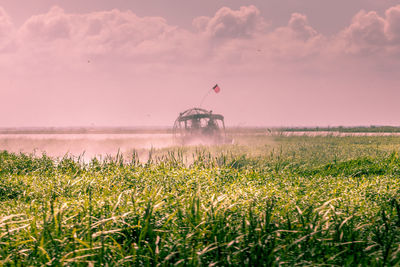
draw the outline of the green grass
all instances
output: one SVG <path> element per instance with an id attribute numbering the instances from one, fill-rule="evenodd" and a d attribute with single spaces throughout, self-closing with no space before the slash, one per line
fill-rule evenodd
<path id="1" fill-rule="evenodd" d="M 121 155 L 101 161 L 94 159 L 89 163 L 68 157 L 58 159 L 0 152 L 0 266 L 51 265 L 85 266 L 90 265 L 177 266 L 282 265 L 353 265 L 392 266 L 400 264 L 400 159 L 398 153 L 400 146 L 400 137 L 275 137 L 243 135 L 236 138 L 238 144 L 213 147 L 175 148 L 152 151 L 148 161 L 141 163 L 135 154 L 125 160 Z"/>

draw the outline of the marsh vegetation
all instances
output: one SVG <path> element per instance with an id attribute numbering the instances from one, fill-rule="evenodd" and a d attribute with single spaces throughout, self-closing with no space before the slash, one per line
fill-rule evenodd
<path id="1" fill-rule="evenodd" d="M 238 265 L 259 266 L 282 265 L 365 265 L 392 266 L 400 263 L 400 137 L 394 136 L 375 137 L 367 136 L 338 137 L 332 136 L 274 136 L 242 134 L 235 137 L 236 144 L 207 147 L 175 147 L 150 150 L 145 162 L 134 152 L 128 156 L 119 155 L 86 162 L 77 157 L 67 156 L 57 159 L 42 155 L 17 154 L 5 151 L 0 153 L 0 265 L 50 265 L 85 266 L 90 265 L 177 266 L 216 265 L 221 266 Z"/>

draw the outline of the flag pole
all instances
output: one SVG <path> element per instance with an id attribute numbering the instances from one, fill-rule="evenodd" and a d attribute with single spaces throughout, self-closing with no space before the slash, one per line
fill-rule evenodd
<path id="1" fill-rule="evenodd" d="M 199 107 L 200 109 L 202 105 L 207 96 L 209 95 L 211 91 L 213 91 L 212 87 L 203 97 L 200 103 Z"/>

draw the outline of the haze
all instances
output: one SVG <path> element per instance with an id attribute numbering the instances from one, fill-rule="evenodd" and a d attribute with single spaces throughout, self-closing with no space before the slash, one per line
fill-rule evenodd
<path id="1" fill-rule="evenodd" d="M 170 126 L 181 111 L 199 105 L 202 98 L 217 82 L 222 92 L 209 94 L 202 107 L 224 115 L 228 126 L 272 126 L 399 125 L 400 39 L 400 1 L 377 0 L 331 1 L 309 0 L 302 1 L 288 0 L 283 1 L 267 0 L 191 1 L 187 0 L 155 1 L 124 0 L 54 1 L 47 0 L 27 1 L 3 0 L 0 4 L 0 127 L 57 126 Z"/>

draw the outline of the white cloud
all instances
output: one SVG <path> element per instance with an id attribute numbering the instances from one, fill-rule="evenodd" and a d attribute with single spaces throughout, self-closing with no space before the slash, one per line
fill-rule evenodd
<path id="1" fill-rule="evenodd" d="M 24 40 L 50 42 L 59 39 L 69 39 L 71 36 L 72 26 L 68 15 L 66 15 L 62 9 L 58 7 L 53 7 L 47 14 L 37 15 L 30 18 L 24 24 L 21 29 L 21 33 Z"/>
<path id="2" fill-rule="evenodd" d="M 93 59 L 105 70 L 113 65 L 113 70 L 120 69 L 145 70 L 154 68 L 165 71 L 175 68 L 198 70 L 213 66 L 226 71 L 230 68 L 254 70 L 290 64 L 294 66 L 304 66 L 314 62 L 330 60 L 338 62 L 349 54 L 358 55 L 383 55 L 398 50 L 400 38 L 400 6 L 390 8 L 386 12 L 386 17 L 381 17 L 375 12 L 362 11 L 355 15 L 350 25 L 334 36 L 324 36 L 311 26 L 305 14 L 293 13 L 285 26 L 274 29 L 269 28 L 257 7 L 250 5 L 234 10 L 227 7 L 220 8 L 212 17 L 198 17 L 193 20 L 194 32 L 170 25 L 163 17 L 140 17 L 130 11 L 111 10 L 79 14 L 69 13 L 58 7 L 54 7 L 44 14 L 32 16 L 17 31 L 18 51 L 14 61 L 27 69 L 41 70 L 63 68 L 77 69 L 94 67 L 82 64 Z M 4 10 L 0 9 L 0 49 L 12 40 L 13 25 Z"/>
<path id="3" fill-rule="evenodd" d="M 296 37 L 304 41 L 306 41 L 313 37 L 317 36 L 317 32 L 309 25 L 307 17 L 305 15 L 297 13 L 293 13 L 290 20 L 288 24 L 288 27 L 293 33 Z"/>
<path id="4" fill-rule="evenodd" d="M 400 5 L 389 8 L 386 12 L 384 17 L 380 16 L 376 11 L 361 11 L 353 17 L 351 24 L 342 31 L 336 36 L 335 42 L 337 53 L 357 55 L 364 57 L 379 56 L 381 61 L 387 58 L 387 61 L 391 61 L 393 56 L 398 56 L 400 52 Z"/>
<path id="5" fill-rule="evenodd" d="M 47 45 L 54 41 L 61 40 L 67 42 L 75 48 L 79 48 L 83 52 L 91 54 L 124 53 L 130 53 L 145 43 L 154 42 L 159 44 L 168 39 L 177 28 L 168 25 L 164 19 L 160 17 L 138 17 L 133 13 L 129 11 L 123 12 L 116 9 L 110 11 L 96 12 L 84 14 L 66 14 L 60 7 L 54 7 L 48 13 L 32 17 L 20 28 L 21 38 L 24 43 L 34 41 L 45 43 Z M 60 44 L 52 44 L 56 46 Z"/>
<path id="6" fill-rule="evenodd" d="M 10 18 L 6 12 L 1 6 L 0 9 L 0 53 L 3 52 L 8 52 L 14 49 L 13 45 L 14 46 L 15 31 L 13 23 L 12 23 Z"/>
<path id="7" fill-rule="evenodd" d="M 395 45 L 399 45 L 400 43 L 400 5 L 396 6 L 388 9 L 385 14 L 386 14 L 386 31 L 387 37 L 391 43 Z"/>
<path id="8" fill-rule="evenodd" d="M 218 10 L 212 18 L 202 16 L 194 19 L 193 24 L 199 31 L 204 33 L 208 36 L 215 38 L 250 38 L 260 31 L 264 31 L 267 25 L 266 23 L 260 14 L 260 11 L 256 7 L 251 5 L 252 6 L 244 6 L 237 10 L 233 10 L 227 7 L 224 7 Z"/>
<path id="9" fill-rule="evenodd" d="M 170 63 L 181 64 L 188 61 L 193 60 L 202 55 L 195 46 L 198 42 L 194 34 L 182 29 L 170 25 L 161 17 L 139 17 L 130 11 L 113 10 L 78 14 L 67 13 L 59 7 L 53 7 L 49 12 L 31 17 L 20 28 L 18 34 L 19 45 L 18 62 L 27 69 L 41 70 L 45 72 L 49 67 L 53 70 L 66 68 L 79 70 L 95 68 L 101 68 L 105 71 L 110 68 L 114 70 L 125 69 L 144 71 L 150 68 L 164 68 Z M 97 64 L 87 65 L 86 61 L 91 61 Z"/>
<path id="10" fill-rule="evenodd" d="M 346 52 L 365 55 L 382 51 L 387 43 L 387 37 L 385 33 L 385 27 L 386 21 L 375 12 L 373 11 L 367 12 L 361 11 L 355 15 L 350 26 L 340 33 L 339 38 L 342 38 L 345 44 L 344 48 Z"/>

